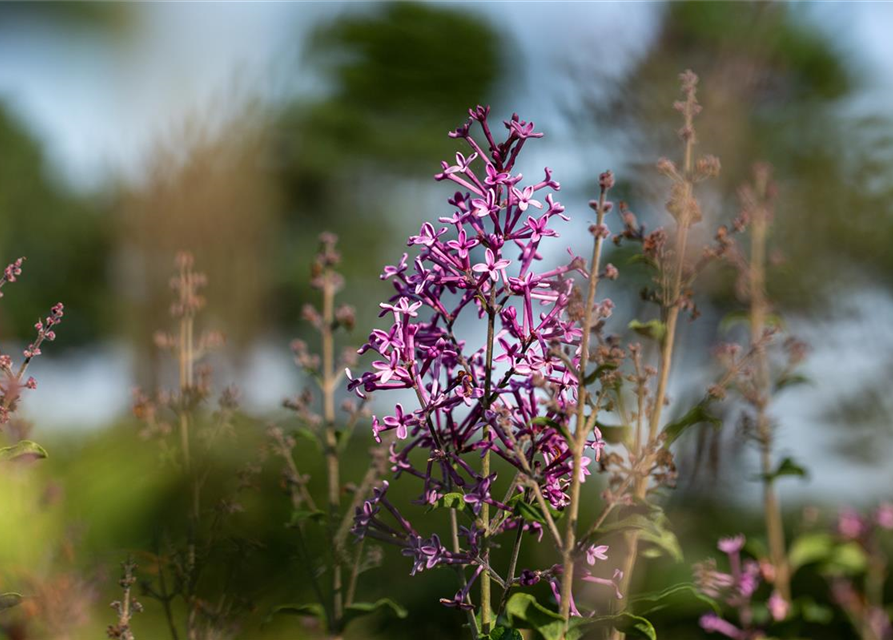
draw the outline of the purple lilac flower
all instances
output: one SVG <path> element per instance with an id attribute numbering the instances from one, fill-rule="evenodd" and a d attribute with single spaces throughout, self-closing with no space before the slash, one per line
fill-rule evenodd
<path id="1" fill-rule="evenodd" d="M 875 513 L 875 518 L 877 525 L 884 529 L 893 530 L 893 503 L 882 503 L 877 509 Z"/>
<path id="2" fill-rule="evenodd" d="M 786 618 L 790 609 L 790 604 L 776 591 L 774 590 L 767 603 L 770 614 L 775 621 L 780 621 Z"/>
<path id="3" fill-rule="evenodd" d="M 589 565 L 595 565 L 597 559 L 603 561 L 608 559 L 606 554 L 609 548 L 609 545 L 591 545 L 586 551 L 586 560 Z"/>
<path id="4" fill-rule="evenodd" d="M 620 589 L 624 573 L 619 569 L 615 569 L 614 573 L 611 579 L 602 578 L 592 575 L 584 570 L 583 580 L 589 582 L 609 586 L 613 588 L 617 599 L 622 599 L 623 595 Z"/>
<path id="5" fill-rule="evenodd" d="M 398 265 L 386 267 L 381 279 L 391 281 L 396 292 L 382 307 L 382 315 L 394 318 L 390 328 L 374 330 L 360 352 L 372 351 L 380 356 L 368 371 L 355 378 L 348 370 L 349 389 L 361 395 L 375 391 L 412 389 L 419 404 L 410 410 L 396 404 L 391 416 L 373 419 L 373 435 L 396 428 L 399 440 L 390 447 L 390 465 L 395 478 L 405 474 L 421 482 L 420 504 L 432 505 L 449 492 L 459 492 L 474 513 L 485 503 L 496 509 L 491 522 L 462 527 L 463 549 L 447 551 L 436 536 L 421 537 L 385 497 L 377 498 L 398 524 L 386 525 L 372 502 L 357 511 L 356 534 L 398 543 L 413 560 L 413 573 L 446 563 L 475 566 L 472 582 L 481 572 L 479 541 L 485 528 L 491 537 L 520 526 L 541 537 L 542 526 L 532 527 L 495 495 L 496 473 L 483 477 L 479 460 L 488 451 L 538 486 L 548 502 L 558 510 L 567 505 L 573 458 L 562 431 L 569 431 L 577 396 L 581 330 L 568 315 L 574 272 L 588 278 L 582 259 L 572 257 L 570 264 L 539 270 L 541 241 L 558 236 L 554 224 L 567 218 L 551 192 L 560 188 L 547 167 L 544 180 L 523 186 L 514 165 L 526 141 L 543 136 L 515 114 L 505 123 L 506 139 L 497 142 L 488 122 L 489 108 L 478 107 L 469 111 L 469 121 L 449 134 L 468 145 L 470 151 L 456 155 L 454 164 L 443 162 L 435 180 L 451 182 L 459 189 L 447 200 L 453 214 L 437 218 L 443 228 L 426 221 L 407 243 L 417 254 L 411 262 L 405 253 Z M 492 368 L 487 365 L 487 343 L 472 344 L 456 336 L 457 321 L 463 315 L 495 318 Z M 597 460 L 604 445 L 596 428 L 587 444 Z M 465 607 L 470 582 L 453 600 L 442 601 L 451 606 Z M 471 134 L 476 124 L 484 140 L 480 144 Z M 539 574 L 529 571 L 521 576 L 529 583 Z M 526 477 L 528 468 L 535 469 L 534 478 Z"/>
<path id="6" fill-rule="evenodd" d="M 709 613 L 702 616 L 699 621 L 701 628 L 708 632 L 717 632 L 735 640 L 742 640 L 747 637 L 744 631 L 713 613 Z"/>
<path id="7" fill-rule="evenodd" d="M 839 513 L 837 530 L 841 536 L 847 539 L 857 539 L 863 536 L 867 530 L 866 522 L 858 512 L 852 509 L 844 509 Z"/>
<path id="8" fill-rule="evenodd" d="M 737 619 L 741 628 L 715 614 L 704 615 L 700 620 L 700 625 L 705 631 L 720 633 L 730 638 L 741 640 L 764 637 L 759 631 L 752 628 L 753 621 L 752 598 L 762 582 L 762 573 L 759 563 L 752 559 L 741 559 L 741 552 L 745 544 L 745 536 L 739 535 L 719 540 L 717 547 L 728 556 L 730 573 L 719 571 L 715 560 L 711 559 L 694 566 L 695 581 L 700 591 L 711 598 L 720 599 L 737 611 Z M 776 591 L 767 603 L 772 619 L 780 620 L 787 616 L 790 605 Z"/>

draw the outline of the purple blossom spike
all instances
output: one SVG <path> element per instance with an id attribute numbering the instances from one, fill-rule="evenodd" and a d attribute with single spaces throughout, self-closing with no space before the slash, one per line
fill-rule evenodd
<path id="1" fill-rule="evenodd" d="M 583 261 L 571 255 L 569 264 L 542 267 L 541 243 L 558 236 L 556 224 L 568 219 L 553 193 L 560 187 L 547 167 L 543 181 L 520 188 L 522 177 L 515 167 L 525 142 L 543 135 L 516 115 L 506 122 L 506 138 L 497 141 L 489 123 L 489 107 L 470 109 L 469 120 L 449 135 L 469 148 L 456 153 L 454 162 L 443 162 L 435 180 L 453 183 L 447 211 L 434 222 L 428 221 L 407 241 L 412 253 L 385 269 L 382 278 L 394 286 L 394 295 L 380 306 L 388 325 L 372 331 L 359 353 L 375 353 L 370 369 L 356 376 L 347 371 L 348 389 L 362 396 L 373 391 L 408 390 L 415 396 L 414 407 L 392 402 L 384 417 L 373 417 L 373 434 L 378 441 L 384 431 L 397 431 L 388 456 L 393 477 L 417 483 L 416 505 L 437 506 L 446 495 L 461 495 L 449 504 L 466 518 L 458 527 L 458 548 L 451 531 L 421 534 L 383 494 L 356 510 L 354 534 L 396 544 L 412 562 L 412 573 L 450 564 L 464 573 L 465 585 L 452 597 L 440 601 L 450 607 L 469 608 L 469 589 L 487 569 L 486 545 L 501 534 L 543 536 L 544 526 L 527 520 L 515 506 L 520 499 L 533 506 L 532 482 L 552 509 L 565 509 L 574 468 L 573 457 L 564 434 L 572 428 L 578 393 L 577 375 L 582 331 L 571 311 L 575 272 L 588 278 Z M 464 331 L 466 318 L 475 323 L 484 317 L 493 321 L 492 344 Z M 596 428 L 588 442 L 581 475 L 589 474 L 586 465 L 599 458 L 604 444 Z M 522 585 L 556 577 L 554 567 L 543 570 L 527 569 L 518 579 Z M 483 457 L 500 459 L 513 473 L 481 472 Z M 593 561 L 606 558 L 607 547 L 597 546 L 591 550 Z M 617 589 L 618 576 L 606 581 Z M 490 522 L 481 521 L 488 510 Z"/>

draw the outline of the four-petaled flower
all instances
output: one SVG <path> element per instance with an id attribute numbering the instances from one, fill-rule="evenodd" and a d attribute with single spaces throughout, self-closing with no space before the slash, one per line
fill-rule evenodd
<path id="1" fill-rule="evenodd" d="M 410 375 L 407 369 L 400 364 L 398 355 L 396 351 L 392 351 L 388 362 L 380 361 L 375 361 L 371 364 L 377 371 L 376 375 L 379 379 L 381 384 L 385 384 L 393 378 L 409 379 Z"/>
<path id="2" fill-rule="evenodd" d="M 549 236 L 557 236 L 557 232 L 552 229 L 548 228 L 548 220 L 546 215 L 545 215 L 538 219 L 529 216 L 525 225 L 531 230 L 531 240 L 534 242 L 539 242 L 542 237 Z"/>
<path id="3" fill-rule="evenodd" d="M 486 177 L 484 181 L 487 185 L 494 186 L 506 183 L 512 176 L 507 172 L 500 172 L 491 164 L 487 162 L 486 169 Z"/>
<path id="4" fill-rule="evenodd" d="M 446 233 L 449 230 L 445 227 L 436 232 L 432 224 L 426 221 L 421 227 L 419 235 L 410 237 L 408 244 L 409 246 L 416 245 L 422 245 L 430 247 L 435 243 L 440 236 Z"/>
<path id="5" fill-rule="evenodd" d="M 408 298 L 402 296 L 395 305 L 384 303 L 380 303 L 379 307 L 386 311 L 392 311 L 395 317 L 398 322 L 401 314 L 407 317 L 417 317 L 418 313 L 417 310 L 422 306 L 422 302 L 410 303 Z"/>
<path id="6" fill-rule="evenodd" d="M 475 198 L 471 200 L 471 205 L 473 213 L 478 217 L 486 217 L 499 210 L 496 193 L 492 190 L 488 190 L 483 198 Z"/>
<path id="7" fill-rule="evenodd" d="M 479 273 L 485 273 L 494 281 L 498 281 L 501 272 L 505 280 L 505 270 L 511 263 L 511 261 L 504 259 L 497 260 L 492 250 L 488 248 L 485 252 L 485 258 L 486 262 L 475 264 L 472 268 L 473 271 Z"/>
<path id="8" fill-rule="evenodd" d="M 523 212 L 527 210 L 530 205 L 542 210 L 543 205 L 540 201 L 533 199 L 534 189 L 531 185 L 521 190 L 515 187 L 511 187 L 511 192 L 516 199 L 518 208 Z"/>
<path id="9" fill-rule="evenodd" d="M 444 174 L 464 173 L 467 171 L 471 163 L 477 158 L 478 154 L 475 152 L 470 155 L 466 160 L 465 156 L 460 152 L 456 152 L 456 165 L 450 166 L 444 169 Z"/>
<path id="10" fill-rule="evenodd" d="M 597 559 L 603 561 L 608 559 L 606 553 L 610 549 L 608 545 L 592 545 L 586 549 L 586 560 L 589 565 L 594 565 Z"/>
<path id="11" fill-rule="evenodd" d="M 446 243 L 448 247 L 455 249 L 458 256 L 464 260 L 468 257 L 468 250 L 479 244 L 479 240 L 472 238 L 469 239 L 464 229 L 462 229 L 458 233 L 457 240 L 451 240 Z"/>
<path id="12" fill-rule="evenodd" d="M 397 403 L 395 407 L 396 415 L 383 418 L 382 422 L 388 427 L 396 430 L 397 437 L 402 440 L 407 438 L 408 432 L 408 427 L 416 423 L 416 419 L 412 413 L 408 414 L 405 413 L 401 404 Z"/>

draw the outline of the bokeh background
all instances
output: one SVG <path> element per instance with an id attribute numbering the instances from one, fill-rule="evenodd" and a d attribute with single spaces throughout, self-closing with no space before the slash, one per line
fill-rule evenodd
<path id="1" fill-rule="evenodd" d="M 0 627 L 10 638 L 101 638 L 112 614 L 117 564 L 128 552 L 149 548 L 174 521 L 182 490 L 153 443 L 139 439 L 129 408 L 133 386 L 154 389 L 171 385 L 173 370 L 153 344 L 153 332 L 169 326 L 169 274 L 176 251 L 188 248 L 210 280 L 204 324 L 227 334 L 227 348 L 213 359 L 215 385 L 237 384 L 247 415 L 239 449 L 259 448 L 267 423 L 295 424 L 279 406 L 303 384 L 287 345 L 294 336 L 314 342 L 300 309 L 316 295 L 308 286 L 309 266 L 321 230 L 340 235 L 347 285 L 342 298 L 357 306 L 356 345 L 377 321 L 377 303 L 390 293 L 377 274 L 397 258 L 422 221 L 446 214 L 450 189 L 431 178 L 459 147 L 446 135 L 475 103 L 491 104 L 498 118 L 517 112 L 547 134 L 527 151 L 525 174 L 550 166 L 563 185 L 561 199 L 572 219 L 561 239 L 578 253 L 586 246 L 586 205 L 601 170 L 614 169 L 620 195 L 650 227 L 667 223 L 662 210 L 665 184 L 652 167 L 659 156 L 675 157 L 677 73 L 691 67 L 701 76 L 700 150 L 722 158 L 723 176 L 705 197 L 706 229 L 737 214 L 735 192 L 757 160 L 772 163 L 780 192 L 772 243 L 779 257 L 770 273 L 770 294 L 791 331 L 813 347 L 804 372 L 811 382 L 784 392 L 772 410 L 780 425 L 779 448 L 810 470 L 808 478 L 784 481 L 779 490 L 791 523 L 811 504 L 830 510 L 888 499 L 893 481 L 893 395 L 893 126 L 888 107 L 893 96 L 893 5 L 881 3 L 324 3 L 0 3 L 0 260 L 28 256 L 23 277 L 6 290 L 0 311 L 3 352 L 17 352 L 29 338 L 34 319 L 60 299 L 67 306 L 58 341 L 32 367 L 40 387 L 24 401 L 22 411 L 51 458 L 0 475 L 0 590 L 30 591 L 51 604 L 4 614 Z M 680 487 L 667 498 L 675 528 L 691 561 L 708 554 L 715 538 L 742 530 L 759 534 L 759 497 L 754 462 L 732 421 L 720 432 L 692 433 L 680 447 Z M 247 536 L 259 543 L 239 586 L 254 608 L 242 638 L 312 638 L 313 628 L 297 618 L 262 624 L 272 604 L 307 599 L 308 587 L 285 528 L 288 509 L 271 464 L 239 518 Z M 370 593 L 390 595 L 411 610 L 406 621 L 374 617 L 352 631 L 357 638 L 457 638 L 461 618 L 436 603 L 452 586 L 452 576 L 433 572 L 410 580 L 407 561 L 395 556 L 386 567 L 364 575 Z M 680 408 L 703 389 L 712 374 L 709 347 L 724 339 L 718 322 L 735 304 L 729 272 L 708 277 L 701 295 L 702 318 L 681 328 L 683 349 L 672 390 Z M 698 637 L 692 612 L 679 611 L 658 622 L 666 637 Z M 136 637 L 162 638 L 160 608 L 148 601 Z M 639 302 L 622 280 L 610 294 L 630 318 Z M 648 581 L 690 574 L 686 564 L 652 568 Z M 364 461 L 372 439 L 361 425 L 349 454 Z M 225 453 L 219 469 L 223 478 L 238 463 Z M 307 450 L 303 465 L 312 473 L 319 458 Z"/>

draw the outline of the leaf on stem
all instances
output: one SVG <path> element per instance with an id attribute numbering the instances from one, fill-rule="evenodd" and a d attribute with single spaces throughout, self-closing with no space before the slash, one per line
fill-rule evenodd
<path id="1" fill-rule="evenodd" d="M 48 457 L 46 450 L 40 445 L 32 441 L 27 440 L 23 440 L 11 446 L 0 448 L 0 461 L 7 461 L 25 457 L 36 459 L 42 459 Z"/>
<path id="2" fill-rule="evenodd" d="M 651 622 L 642 616 L 627 612 L 623 612 L 615 614 L 597 616 L 590 618 L 572 618 L 571 623 L 575 630 L 592 627 L 604 627 L 613 628 L 624 633 L 628 637 L 638 637 L 650 640 L 657 640 L 657 634 Z M 572 637 L 569 632 L 568 637 Z"/>
<path id="3" fill-rule="evenodd" d="M 808 477 L 808 471 L 795 462 L 792 457 L 785 457 L 779 464 L 777 468 L 772 472 L 761 477 L 766 481 L 771 482 L 780 477 L 787 476 Z"/>
<path id="4" fill-rule="evenodd" d="M 667 328 L 664 322 L 655 319 L 647 322 L 642 322 L 638 320 L 634 320 L 630 321 L 628 328 L 644 336 L 659 342 L 663 341 L 667 332 Z"/>
<path id="5" fill-rule="evenodd" d="M 533 595 L 526 593 L 514 593 L 506 604 L 505 612 L 513 628 L 534 630 L 537 634 L 545 640 L 561 640 L 564 632 L 564 621 L 559 614 L 539 604 Z M 574 640 L 579 637 L 580 633 L 568 633 L 567 640 Z"/>
<path id="6" fill-rule="evenodd" d="M 643 615 L 660 610 L 677 603 L 683 598 L 691 598 L 708 606 L 718 615 L 721 610 L 719 604 L 713 599 L 699 591 L 695 585 L 690 583 L 681 583 L 657 592 L 642 594 L 631 599 L 630 606 L 637 614 Z"/>
<path id="7" fill-rule="evenodd" d="M 384 611 L 400 619 L 405 619 L 408 615 L 408 611 L 402 606 L 388 598 L 383 598 L 371 603 L 363 602 L 353 603 L 345 607 L 343 621 L 345 625 L 349 624 L 354 619 L 380 611 Z"/>
<path id="8" fill-rule="evenodd" d="M 665 426 L 662 432 L 665 438 L 666 446 L 670 446 L 688 428 L 697 424 L 706 423 L 718 428 L 722 426 L 722 420 L 712 415 L 707 411 L 706 402 L 701 402 L 690 409 L 687 413 L 677 420 Z"/>

